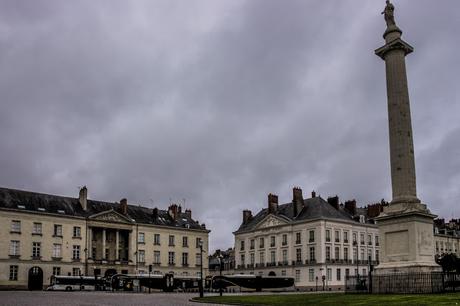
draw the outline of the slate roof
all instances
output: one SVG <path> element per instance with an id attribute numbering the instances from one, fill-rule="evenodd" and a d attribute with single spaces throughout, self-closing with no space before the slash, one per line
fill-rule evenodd
<path id="1" fill-rule="evenodd" d="M 77 198 L 46 194 L 0 187 L 0 208 L 14 209 L 20 211 L 28 211 L 40 213 L 54 214 L 60 216 L 82 217 L 85 218 L 103 212 L 113 210 L 119 212 L 119 206 L 120 204 L 87 199 L 87 211 L 83 210 Z M 158 209 L 158 217 L 154 219 L 153 209 L 144 206 L 128 205 L 128 213 L 126 217 L 135 223 L 168 226 L 176 228 L 180 227 L 194 229 L 207 230 L 196 221 L 191 218 L 189 214 L 182 212 L 175 221 L 170 216 L 167 211 Z"/>
<path id="2" fill-rule="evenodd" d="M 351 214 L 340 205 L 338 210 L 336 209 L 321 197 L 318 196 L 313 198 L 304 199 L 304 205 L 298 216 L 294 216 L 294 206 L 293 202 L 280 205 L 278 205 L 278 209 L 275 215 L 289 222 L 320 219 L 332 219 L 359 223 L 353 219 L 353 215 Z M 236 232 L 239 232 L 252 230 L 269 214 L 267 208 L 264 208 L 251 218 L 249 222 L 245 224 L 242 223 Z"/>

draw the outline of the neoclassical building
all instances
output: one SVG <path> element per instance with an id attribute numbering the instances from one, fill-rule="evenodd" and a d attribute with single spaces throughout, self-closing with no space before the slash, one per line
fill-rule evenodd
<path id="1" fill-rule="evenodd" d="M 293 201 L 279 206 L 277 195 L 269 194 L 267 206 L 254 215 L 248 210 L 243 211 L 243 220 L 238 230 L 234 232 L 235 242 L 235 273 L 263 275 L 290 276 L 295 277 L 295 287 L 306 290 L 343 290 L 346 276 L 359 274 L 367 275 L 370 266 L 379 263 L 379 230 L 371 219 L 380 213 L 381 204 L 373 205 L 363 208 L 357 208 L 354 200 L 340 204 L 337 196 L 324 200 L 313 192 L 310 198 L 304 199 L 301 188 L 293 188 Z"/>
<path id="2" fill-rule="evenodd" d="M 446 223 L 444 219 L 434 219 L 434 227 L 435 253 L 438 257 L 444 254 L 455 254 L 460 257 L 460 219 L 453 219 Z"/>
<path id="3" fill-rule="evenodd" d="M 87 187 L 82 187 L 78 198 L 66 197 L 4 188 L 0 188 L 0 288 L 40 288 L 49 283 L 50 275 L 102 275 L 117 273 L 148 273 L 151 264 L 153 273 L 160 274 L 171 272 L 177 275 L 200 276 L 201 256 L 204 262 L 203 271 L 207 272 L 208 242 L 209 229 L 193 219 L 191 210 L 182 211 L 180 206 L 173 204 L 166 210 L 153 209 L 137 205 L 129 205 L 126 199 L 122 199 L 118 204 L 87 199 Z"/>

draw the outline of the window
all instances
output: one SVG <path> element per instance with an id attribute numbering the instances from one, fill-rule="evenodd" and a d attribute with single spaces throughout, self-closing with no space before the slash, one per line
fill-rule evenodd
<path id="1" fill-rule="evenodd" d="M 296 262 L 302 262 L 302 250 L 301 248 L 297 248 L 296 251 Z"/>
<path id="2" fill-rule="evenodd" d="M 352 234 L 353 244 L 355 244 L 357 243 L 357 233 L 354 233 Z"/>
<path id="3" fill-rule="evenodd" d="M 200 248 L 201 240 L 201 238 L 196 238 L 196 248 Z"/>
<path id="4" fill-rule="evenodd" d="M 298 232 L 296 234 L 296 244 L 301 244 L 301 234 L 302 233 Z"/>
<path id="5" fill-rule="evenodd" d="M 39 242 L 33 242 L 32 245 L 32 257 L 35 258 L 40 258 L 41 254 L 41 243 Z"/>
<path id="6" fill-rule="evenodd" d="M 335 242 L 340 242 L 340 231 L 336 230 L 335 233 Z"/>
<path id="7" fill-rule="evenodd" d="M 182 246 L 184 247 L 188 247 L 188 238 L 187 236 L 183 236 L 182 239 Z"/>
<path id="8" fill-rule="evenodd" d="M 53 267 L 53 275 L 61 275 L 61 268 L 59 267 Z"/>
<path id="9" fill-rule="evenodd" d="M 348 248 L 346 247 L 344 247 L 344 252 L 343 256 L 344 260 L 348 260 Z"/>
<path id="10" fill-rule="evenodd" d="M 330 234 L 330 230 L 326 230 L 326 242 L 330 242 L 331 240 Z"/>
<path id="11" fill-rule="evenodd" d="M 42 223 L 35 222 L 33 223 L 32 234 L 41 235 L 42 233 Z"/>
<path id="12" fill-rule="evenodd" d="M 315 234 L 314 230 L 310 230 L 309 233 L 309 242 L 314 242 L 315 240 Z"/>
<path id="13" fill-rule="evenodd" d="M 362 270 L 363 275 L 366 275 L 366 269 L 364 267 Z"/>
<path id="14" fill-rule="evenodd" d="M 18 266 L 16 265 L 12 265 L 10 266 L 9 275 L 9 280 L 12 281 L 17 281 L 18 279 Z"/>
<path id="15" fill-rule="evenodd" d="M 161 275 L 161 271 L 157 270 L 156 270 L 152 272 L 154 273 L 152 274 L 157 275 Z"/>
<path id="16" fill-rule="evenodd" d="M 375 236 L 375 245 L 378 246 L 379 246 L 379 236 Z"/>
<path id="17" fill-rule="evenodd" d="M 16 240 L 12 240 L 10 243 L 10 256 L 19 256 L 20 254 L 20 242 Z"/>
<path id="18" fill-rule="evenodd" d="M 287 263 L 288 260 L 287 255 L 287 251 L 285 248 L 282 252 L 282 259 L 283 263 Z"/>
<path id="19" fill-rule="evenodd" d="M 285 246 L 287 245 L 287 234 L 283 234 L 282 237 L 282 245 Z"/>
<path id="20" fill-rule="evenodd" d="M 94 259 L 96 258 L 96 247 L 92 247 L 92 251 L 91 256 L 92 254 L 91 258 Z M 121 251 L 120 249 L 119 251 Z"/>
<path id="21" fill-rule="evenodd" d="M 160 251 L 154 251 L 154 258 L 153 263 L 158 265 L 159 264 L 161 263 L 160 254 L 161 254 Z"/>
<path id="22" fill-rule="evenodd" d="M 331 268 L 327 268 L 327 279 L 328 281 L 332 281 L 332 270 Z"/>
<path id="23" fill-rule="evenodd" d="M 61 244 L 53 244 L 53 248 L 52 255 L 53 258 L 61 258 L 61 254 L 62 246 Z"/>
<path id="24" fill-rule="evenodd" d="M 355 261 L 358 260 L 357 249 L 353 249 L 353 258 Z"/>
<path id="25" fill-rule="evenodd" d="M 255 257 L 254 253 L 251 253 L 250 256 L 250 264 L 253 265 L 254 265 L 255 261 Z"/>
<path id="26" fill-rule="evenodd" d="M 364 234 L 362 232 L 360 235 L 360 244 L 363 245 L 365 244 L 364 238 Z"/>
<path id="27" fill-rule="evenodd" d="M 171 265 L 175 265 L 175 253 L 173 252 L 168 252 L 168 264 Z"/>
<path id="28" fill-rule="evenodd" d="M 361 253 L 360 251 L 361 255 L 361 260 L 365 260 L 364 255 L 364 249 L 361 249 Z"/>
<path id="29" fill-rule="evenodd" d="M 281 276 L 286 276 L 286 270 L 282 270 L 281 272 Z"/>
<path id="30" fill-rule="evenodd" d="M 108 259 L 109 257 L 109 250 L 107 247 L 105 250 L 105 255 L 104 259 Z"/>
<path id="31" fill-rule="evenodd" d="M 245 256 L 246 255 L 242 254 L 240 256 L 241 265 L 243 265 L 244 267 L 245 263 Z"/>
<path id="32" fill-rule="evenodd" d="M 145 250 L 139 250 L 138 253 L 138 262 L 141 263 L 145 263 Z"/>
<path id="33" fill-rule="evenodd" d="M 295 282 L 300 282 L 301 275 L 301 271 L 299 270 L 295 270 Z"/>
<path id="34" fill-rule="evenodd" d="M 72 271 L 72 275 L 75 276 L 79 276 L 81 275 L 81 271 L 80 268 L 73 268 Z"/>
<path id="35" fill-rule="evenodd" d="M 13 220 L 11 223 L 11 232 L 16 233 L 20 233 L 21 231 L 21 221 Z"/>
<path id="36" fill-rule="evenodd" d="M 262 264 L 266 263 L 265 262 L 265 255 L 264 257 L 265 253 L 263 252 L 261 252 L 259 256 L 259 260 L 260 258 L 259 262 Z"/>
<path id="37" fill-rule="evenodd" d="M 174 246 L 175 244 L 175 240 L 174 242 L 175 238 L 174 235 L 169 235 L 169 241 L 168 239 L 169 243 L 169 246 Z"/>
<path id="38" fill-rule="evenodd" d="M 326 259 L 328 262 L 331 258 L 331 251 L 330 246 L 326 246 Z"/>
<path id="39" fill-rule="evenodd" d="M 379 262 L 379 250 L 375 250 L 375 261 Z"/>
<path id="40" fill-rule="evenodd" d="M 345 270 L 345 275 L 346 279 L 348 279 L 350 274 L 350 270 L 351 269 L 347 268 Z"/>
<path id="41" fill-rule="evenodd" d="M 315 247 L 310 247 L 310 261 L 315 261 Z"/>
<path id="42" fill-rule="evenodd" d="M 62 225 L 55 224 L 54 227 L 54 231 L 53 236 L 58 237 L 62 237 Z"/>
<path id="43" fill-rule="evenodd" d="M 264 238 L 260 238 L 259 243 L 259 248 L 264 248 Z"/>
<path id="44" fill-rule="evenodd" d="M 337 260 L 338 259 L 340 259 L 340 249 L 339 247 L 335 247 L 335 255 L 334 253 L 335 257 L 333 257 Z"/>
<path id="45" fill-rule="evenodd" d="M 73 237 L 76 238 L 81 238 L 81 228 L 77 226 L 74 226 L 73 229 Z"/>
<path id="46" fill-rule="evenodd" d="M 245 242 L 243 239 L 240 243 L 240 250 L 243 251 L 244 251 L 245 247 Z"/>
<path id="47" fill-rule="evenodd" d="M 138 243 L 143 244 L 145 243 L 145 233 L 141 232 L 139 232 L 138 239 Z"/>
<path id="48" fill-rule="evenodd" d="M 314 280 L 314 269 L 309 269 L 309 282 L 313 282 Z"/>
<path id="49" fill-rule="evenodd" d="M 72 259 L 75 260 L 80 260 L 80 245 L 73 245 Z"/>
<path id="50" fill-rule="evenodd" d="M 250 248 L 252 251 L 255 247 L 255 241 L 256 240 L 252 239 L 250 241 Z"/>
<path id="51" fill-rule="evenodd" d="M 372 260 L 372 249 L 368 249 L 368 258 L 366 259 L 371 260 Z"/>
<path id="52" fill-rule="evenodd" d="M 201 266 L 201 258 L 202 260 L 201 255 L 202 254 L 198 253 L 196 255 L 195 263 L 196 261 L 196 266 Z"/>
<path id="53" fill-rule="evenodd" d="M 368 245 L 372 245 L 372 235 L 368 235 Z"/>
<path id="54" fill-rule="evenodd" d="M 348 243 L 348 231 L 344 231 L 343 236 L 344 234 L 344 242 L 347 243 Z"/>
<path id="55" fill-rule="evenodd" d="M 182 266 L 188 266 L 188 253 L 184 252 L 183 254 L 182 252 Z"/>
<path id="56" fill-rule="evenodd" d="M 341 270 L 339 267 L 336 272 L 336 280 L 339 281 L 341 280 Z"/>
<path id="57" fill-rule="evenodd" d="M 160 245 L 160 234 L 154 234 L 154 245 Z"/>
<path id="58" fill-rule="evenodd" d="M 276 238 L 275 236 L 271 236 L 270 239 L 270 247 L 275 247 L 276 243 Z"/>
<path id="59" fill-rule="evenodd" d="M 271 251 L 270 255 L 271 263 L 273 263 L 273 265 L 276 261 L 276 253 L 275 251 Z"/>

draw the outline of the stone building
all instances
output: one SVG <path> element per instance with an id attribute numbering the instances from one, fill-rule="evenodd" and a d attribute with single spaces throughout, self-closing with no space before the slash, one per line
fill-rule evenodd
<path id="1" fill-rule="evenodd" d="M 460 219 L 453 219 L 446 223 L 444 219 L 434 219 L 434 232 L 435 248 L 435 252 L 436 256 L 440 256 L 444 254 L 455 254 L 460 258 Z"/>
<path id="2" fill-rule="evenodd" d="M 372 218 L 378 216 L 382 209 L 382 204 L 371 205 L 366 208 L 357 208 L 354 200 L 341 204 L 337 196 L 325 200 L 313 192 L 310 198 L 304 199 L 300 188 L 293 188 L 293 201 L 279 206 L 277 196 L 273 194 L 268 195 L 267 208 L 263 209 L 254 215 L 248 210 L 243 211 L 243 220 L 238 230 L 234 232 L 235 240 L 235 273 L 262 275 L 291 276 L 295 278 L 295 287 L 305 290 L 343 290 L 346 276 L 351 275 L 367 275 L 370 266 L 379 262 L 379 232 L 377 226 L 373 223 Z"/>
<path id="3" fill-rule="evenodd" d="M 222 267 L 222 275 L 231 275 L 235 273 L 235 253 L 233 248 L 229 248 L 224 251 L 220 250 L 216 250 L 213 254 L 209 256 L 209 275 L 214 276 L 220 274 L 220 270 Z"/>
<path id="4" fill-rule="evenodd" d="M 208 236 L 210 231 L 206 229 L 205 225 L 193 220 L 191 210 L 182 211 L 181 207 L 174 204 L 169 206 L 168 210 L 153 209 L 137 205 L 130 205 L 125 198 L 118 203 L 89 200 L 87 196 L 87 187 L 82 187 L 78 198 L 66 197 L 4 188 L 0 188 L 0 288 L 41 288 L 50 282 L 50 275 L 105 275 L 117 273 L 149 273 L 149 265 L 153 266 L 153 273 L 160 274 L 171 272 L 177 275 L 200 275 L 201 262 L 200 243 L 203 250 L 203 260 L 207 259 L 208 249 Z M 207 272 L 207 260 L 202 268 Z"/>

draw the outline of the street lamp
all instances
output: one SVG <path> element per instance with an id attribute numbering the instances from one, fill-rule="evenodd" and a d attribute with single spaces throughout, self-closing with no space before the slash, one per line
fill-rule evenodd
<path id="1" fill-rule="evenodd" d="M 222 290 L 222 278 L 223 262 L 223 258 L 222 254 L 219 254 L 218 258 L 219 262 L 220 277 L 219 290 L 220 295 L 221 297 L 223 293 Z"/>
<path id="2" fill-rule="evenodd" d="M 199 243 L 200 253 L 200 283 L 199 288 L 200 294 L 200 298 L 203 298 L 204 294 L 203 285 L 203 243 L 201 239 L 200 239 Z"/>

